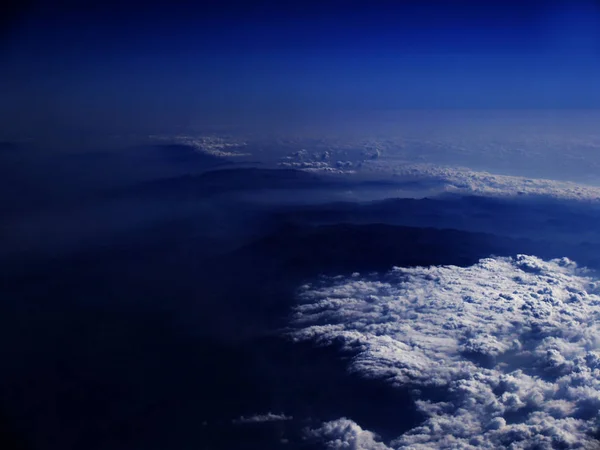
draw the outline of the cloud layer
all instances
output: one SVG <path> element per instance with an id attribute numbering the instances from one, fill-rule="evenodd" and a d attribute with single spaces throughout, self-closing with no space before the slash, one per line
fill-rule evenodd
<path id="1" fill-rule="evenodd" d="M 232 423 L 237 424 L 249 424 L 256 423 L 275 422 L 291 420 L 294 419 L 290 416 L 286 416 L 285 414 L 277 414 L 269 412 L 265 414 L 258 414 L 250 416 L 241 416 L 240 418 L 232 420 Z"/>
<path id="2" fill-rule="evenodd" d="M 428 183 L 435 182 L 441 186 L 440 191 L 460 194 L 511 197 L 524 195 L 529 196 L 543 196 L 562 199 L 596 202 L 600 200 L 600 187 L 595 185 L 549 179 L 500 174 L 458 166 L 455 161 L 451 166 L 428 163 L 416 163 L 409 158 L 405 159 L 399 158 L 399 150 L 392 150 L 384 154 L 378 147 L 368 147 L 361 155 L 353 155 L 353 159 L 343 150 L 330 149 L 326 151 L 309 152 L 305 149 L 291 153 L 281 159 L 278 166 L 282 167 L 326 174 L 340 174 L 365 176 L 378 179 L 392 176 L 394 181 L 401 183 L 406 181 Z"/>
<path id="3" fill-rule="evenodd" d="M 401 389 L 412 389 L 417 408 L 427 417 L 424 423 L 386 444 L 393 448 L 595 448 L 600 406 L 600 282 L 568 259 L 543 261 L 535 257 L 522 255 L 515 258 L 485 259 L 471 267 L 396 268 L 384 276 L 354 274 L 351 278 L 326 278 L 315 284 L 303 286 L 300 293 L 301 303 L 294 312 L 292 337 L 297 340 L 312 340 L 324 345 L 339 344 L 353 355 L 351 370 L 365 377 L 381 379 Z M 348 419 L 339 419 L 310 432 L 311 436 L 321 436 L 331 448 L 386 448 L 373 434 Z"/>
<path id="4" fill-rule="evenodd" d="M 495 135 L 473 133 L 470 126 L 464 134 L 447 132 L 439 135 L 396 135 L 389 129 L 386 138 L 333 137 L 329 136 L 296 138 L 258 138 L 252 135 L 236 138 L 231 136 L 201 135 L 149 136 L 153 140 L 182 144 L 193 148 L 198 152 L 226 159 L 252 156 L 266 163 L 276 162 L 277 167 L 307 171 L 327 175 L 342 175 L 357 179 L 385 179 L 389 181 L 434 183 L 443 187 L 439 191 L 472 195 L 503 196 L 546 196 L 562 199 L 592 201 L 600 201 L 600 181 L 598 177 L 600 138 L 587 129 L 573 137 L 574 116 L 568 118 L 564 133 L 558 133 L 550 127 L 544 133 L 513 130 Z M 502 129 L 499 122 L 491 121 L 492 129 Z"/>
<path id="5" fill-rule="evenodd" d="M 226 158 L 233 157 L 248 156 L 249 153 L 238 151 L 247 146 L 246 142 L 240 140 L 236 140 L 219 136 L 209 135 L 187 136 L 188 135 L 168 136 L 161 136 L 151 135 L 151 139 L 165 142 L 174 142 L 178 144 L 186 145 L 196 149 L 196 151 L 217 157 Z"/>
<path id="6" fill-rule="evenodd" d="M 378 161 L 368 163 L 365 169 L 379 172 L 390 171 L 399 179 L 433 180 L 443 183 L 445 191 L 455 193 L 507 197 L 512 197 L 520 195 L 539 196 L 544 196 L 561 199 L 598 202 L 600 198 L 600 187 L 570 182 L 547 179 L 502 175 L 481 171 L 476 171 L 462 167 L 446 167 L 427 164 L 401 164 L 395 165 Z"/>

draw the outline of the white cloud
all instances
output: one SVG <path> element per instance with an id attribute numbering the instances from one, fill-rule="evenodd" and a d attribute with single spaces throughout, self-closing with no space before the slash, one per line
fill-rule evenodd
<path id="1" fill-rule="evenodd" d="M 496 196 L 539 195 L 563 199 L 600 201 L 600 177 L 598 179 L 600 136 L 587 134 L 559 133 L 508 134 L 499 136 L 477 135 L 470 127 L 465 134 L 400 136 L 391 133 L 385 138 L 334 137 L 330 136 L 262 140 L 253 135 L 235 138 L 230 136 L 202 135 L 149 136 L 154 139 L 188 145 L 200 152 L 223 158 L 249 156 L 248 149 L 255 144 L 260 148 L 265 141 L 269 151 L 259 151 L 254 156 L 259 159 L 264 156 L 269 165 L 274 157 L 278 167 L 297 169 L 327 175 L 355 175 L 361 179 L 393 179 L 399 182 L 408 181 L 441 182 L 444 191 L 463 194 Z M 511 172 L 509 168 L 526 166 L 528 170 Z M 512 175 L 493 173 L 501 168 Z M 571 181 L 559 181 L 552 178 L 566 179 L 568 171 Z M 475 170 L 471 167 L 486 168 L 493 171 Z M 533 177 L 517 176 L 531 173 Z"/>
<path id="2" fill-rule="evenodd" d="M 353 169 L 354 165 L 351 161 L 343 160 L 337 160 L 333 159 L 332 151 L 323 151 L 310 153 L 305 149 L 301 149 L 284 156 L 278 164 L 281 167 L 307 171 L 312 172 L 320 172 L 328 174 L 347 174 L 356 173 Z"/>
<path id="3" fill-rule="evenodd" d="M 416 406 L 427 418 L 422 425 L 407 432 L 387 445 L 396 448 L 588 448 L 598 446 L 591 433 L 598 429 L 600 404 L 600 282 L 568 259 L 543 261 L 535 257 L 521 255 L 516 258 L 488 258 L 471 267 L 396 268 L 383 276 L 327 278 L 318 283 L 304 286 L 300 293 L 301 304 L 296 307 L 291 335 L 295 340 L 311 340 L 324 344 L 341 343 L 345 349 L 356 353 L 349 369 L 366 377 L 383 379 L 395 386 L 421 390 L 415 396 Z M 315 432 L 329 442 L 348 442 L 349 429 L 358 435 L 369 432 L 347 422 L 333 421 Z M 446 399 L 434 401 L 426 396 L 430 386 L 445 393 Z M 364 448 L 336 446 L 330 448 Z"/>
<path id="4" fill-rule="evenodd" d="M 281 167 L 291 169 L 303 170 L 309 172 L 315 172 L 331 174 L 345 174 L 354 173 L 356 172 L 347 168 L 352 166 L 350 162 L 350 166 L 344 162 L 336 163 L 336 167 L 332 167 L 329 163 L 317 161 L 318 162 L 282 162 L 278 164 Z"/>
<path id="5" fill-rule="evenodd" d="M 251 153 L 244 153 L 239 151 L 240 148 L 247 146 L 247 143 L 243 141 L 211 135 L 187 136 L 188 135 L 168 136 L 153 136 L 150 136 L 150 138 L 162 141 L 168 141 L 175 142 L 179 144 L 186 145 L 196 149 L 196 151 L 214 156 L 223 158 L 234 157 L 249 156 Z"/>
<path id="6" fill-rule="evenodd" d="M 401 182 L 407 181 L 438 182 L 442 186 L 442 191 L 461 194 L 510 197 L 519 196 L 545 196 L 563 199 L 591 201 L 600 201 L 600 187 L 595 185 L 549 179 L 498 174 L 459 166 L 467 154 L 478 154 L 483 152 L 480 142 L 475 147 L 466 149 L 453 142 L 405 141 L 392 140 L 379 142 L 359 141 L 350 146 L 341 142 L 330 142 L 327 151 L 310 152 L 304 149 L 290 153 L 282 157 L 278 165 L 282 167 L 328 174 L 357 174 L 361 177 L 380 179 L 388 179 L 392 177 L 394 181 Z M 425 163 L 420 161 L 436 162 L 436 157 L 424 154 L 425 148 L 436 148 L 436 152 L 444 155 L 444 160 L 452 162 L 453 166 L 431 163 Z M 538 148 L 527 153 L 527 158 L 539 159 L 540 164 L 548 160 L 550 149 L 545 153 Z M 500 146 L 488 149 L 489 155 L 511 154 L 512 150 Z M 588 165 L 582 166 L 580 173 L 589 168 L 590 161 Z M 518 142 L 513 143 L 516 149 L 520 148 Z M 586 178 L 581 175 L 578 180 Z"/>
<path id="7" fill-rule="evenodd" d="M 242 416 L 239 418 L 232 421 L 235 424 L 246 424 L 259 423 L 272 422 L 292 420 L 293 418 L 284 414 L 276 414 L 269 412 L 265 414 L 259 414 L 251 416 Z"/>
<path id="8" fill-rule="evenodd" d="M 346 418 L 340 418 L 340 419 L 324 423 L 320 428 L 307 431 L 308 437 L 316 438 L 325 442 L 328 449 L 341 450 L 391 450 L 388 446 L 378 441 L 378 437 L 370 431 L 364 430 L 356 423 Z"/>
<path id="9" fill-rule="evenodd" d="M 393 162 L 380 160 L 382 161 L 368 161 L 363 164 L 363 170 L 381 174 L 386 173 L 392 174 L 399 180 L 407 179 L 427 181 L 434 180 L 442 183 L 446 192 L 474 195 L 512 197 L 520 195 L 537 196 L 547 196 L 560 199 L 591 201 L 600 202 L 600 187 L 571 182 L 537 178 L 529 178 L 517 176 L 500 175 L 482 171 L 476 171 L 463 167 L 448 167 L 425 164 L 394 164 Z"/>

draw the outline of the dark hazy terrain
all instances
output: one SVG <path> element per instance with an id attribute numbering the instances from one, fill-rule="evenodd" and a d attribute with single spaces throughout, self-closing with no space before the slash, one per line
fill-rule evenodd
<path id="1" fill-rule="evenodd" d="M 117 155 L 89 154 L 46 163 L 39 178 L 10 144 L 4 146 L 4 154 L 2 271 L 0 325 L 0 351 L 5 362 L 0 378 L 0 414 L 2 449 L 142 449 L 321 448 L 320 440 L 305 433 L 308 428 L 346 416 L 388 441 L 424 422 L 426 416 L 416 408 L 410 386 L 400 388 L 346 371 L 348 352 L 335 345 L 322 348 L 309 342 L 293 343 L 286 335 L 298 287 L 327 275 L 349 277 L 354 273 L 386 272 L 395 266 L 471 266 L 483 258 L 532 254 L 544 259 L 567 256 L 592 269 L 600 268 L 599 208 L 589 204 L 543 197 L 509 198 L 445 195 L 428 198 L 384 198 L 392 183 L 330 177 L 292 169 L 248 168 L 195 152 L 185 146 L 139 147 Z M 335 201 L 335 191 L 365 188 L 381 191 L 381 199 L 363 202 Z M 75 190 L 57 181 L 75 182 L 62 174 L 77 174 L 86 181 Z M 281 192 L 299 192 L 303 203 L 281 201 Z"/>

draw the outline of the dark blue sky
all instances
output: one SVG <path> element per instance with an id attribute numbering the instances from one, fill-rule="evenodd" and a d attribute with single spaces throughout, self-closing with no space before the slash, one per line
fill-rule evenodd
<path id="1" fill-rule="evenodd" d="M 85 131 L 146 131 L 213 122 L 234 123 L 259 115 L 266 120 L 338 110 L 357 110 L 421 108 L 596 108 L 600 106 L 600 4 L 592 1 L 378 1 L 362 2 L 325 0 L 321 2 L 234 2 L 230 1 L 194 2 L 31 2 L 17 9 L 3 25 L 0 82 L 0 118 L 5 129 L 38 132 L 69 127 Z"/>

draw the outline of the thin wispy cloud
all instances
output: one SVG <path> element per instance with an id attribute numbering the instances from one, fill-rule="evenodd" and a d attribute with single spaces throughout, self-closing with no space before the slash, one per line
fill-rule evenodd
<path id="1" fill-rule="evenodd" d="M 265 414 L 258 414 L 250 416 L 242 416 L 232 421 L 233 424 L 250 424 L 271 422 L 275 422 L 292 420 L 294 418 L 281 413 L 277 414 L 269 412 Z"/>

